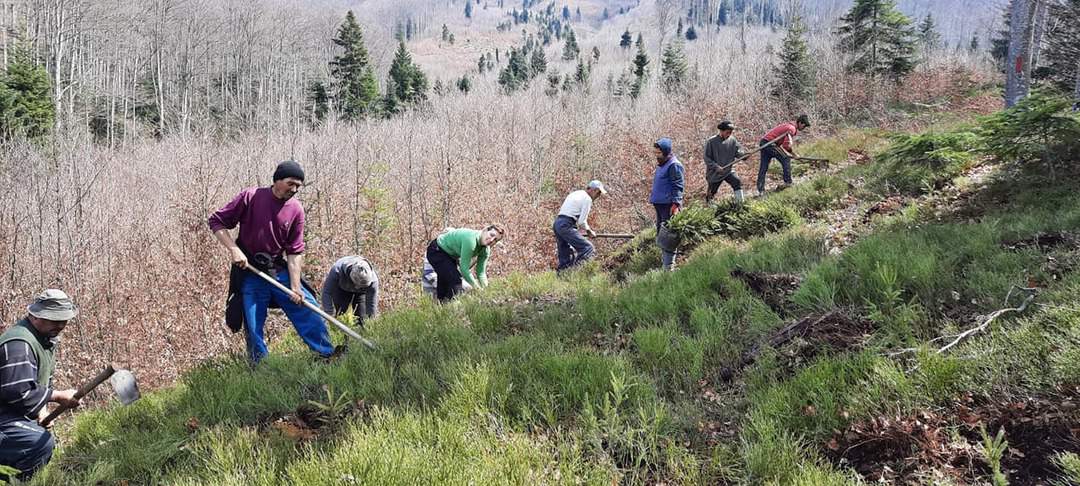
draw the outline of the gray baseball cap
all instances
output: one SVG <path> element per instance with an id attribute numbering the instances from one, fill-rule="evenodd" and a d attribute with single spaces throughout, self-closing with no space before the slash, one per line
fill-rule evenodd
<path id="1" fill-rule="evenodd" d="M 606 195 L 607 191 L 601 181 L 597 180 L 591 180 L 586 188 L 591 189 L 595 189 L 600 191 L 600 193 Z"/>
<path id="2" fill-rule="evenodd" d="M 78 313 L 78 309 L 66 293 L 57 289 L 47 289 L 36 297 L 33 302 L 27 308 L 29 315 L 42 319 L 53 321 L 67 321 L 73 319 Z"/>
<path id="3" fill-rule="evenodd" d="M 346 267 L 345 275 L 342 275 L 339 284 L 344 291 L 351 292 L 357 292 L 368 289 L 375 278 L 375 274 L 370 264 L 366 259 L 359 257 L 355 257 L 355 260 Z"/>

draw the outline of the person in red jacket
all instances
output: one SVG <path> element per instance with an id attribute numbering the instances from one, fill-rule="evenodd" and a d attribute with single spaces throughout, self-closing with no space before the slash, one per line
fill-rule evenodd
<path id="1" fill-rule="evenodd" d="M 802 131 L 809 127 L 810 123 L 806 114 L 798 115 L 796 122 L 785 122 L 772 129 L 760 140 L 759 145 L 765 147 L 761 150 L 760 163 L 756 187 L 758 196 L 764 195 L 767 170 L 772 159 L 780 160 L 783 170 L 784 187 L 792 185 L 791 168 L 791 159 L 796 157 L 792 144 L 795 137 Z"/>

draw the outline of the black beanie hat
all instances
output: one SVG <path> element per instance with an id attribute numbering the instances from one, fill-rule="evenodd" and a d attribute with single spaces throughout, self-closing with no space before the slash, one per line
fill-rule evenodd
<path id="1" fill-rule="evenodd" d="M 292 177 L 304 181 L 304 172 L 299 163 L 289 160 L 280 163 L 275 170 L 273 176 L 273 181 L 276 182 L 283 179 Z"/>

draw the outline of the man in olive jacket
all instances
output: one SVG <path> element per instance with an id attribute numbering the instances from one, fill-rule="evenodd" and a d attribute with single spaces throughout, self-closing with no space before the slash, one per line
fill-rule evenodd
<path id="1" fill-rule="evenodd" d="M 78 406 L 78 401 L 74 399 L 75 390 L 57 390 L 53 388 L 52 378 L 55 367 L 55 341 L 68 322 L 77 315 L 77 309 L 69 297 L 61 290 L 49 289 L 40 294 L 28 308 L 28 316 L 7 329 L 0 337 L 0 464 L 12 467 L 21 471 L 17 478 L 25 480 L 50 461 L 55 444 L 52 434 L 38 424 L 47 414 L 46 402 Z"/>
<path id="2" fill-rule="evenodd" d="M 706 202 L 712 202 L 722 183 L 727 182 L 732 188 L 736 202 L 742 202 L 744 198 L 741 181 L 732 168 L 741 156 L 741 148 L 733 133 L 735 127 L 730 121 L 722 121 L 718 126 L 718 133 L 707 140 L 704 151 L 704 159 L 706 166 L 706 178 L 708 185 L 708 191 L 706 197 Z"/>

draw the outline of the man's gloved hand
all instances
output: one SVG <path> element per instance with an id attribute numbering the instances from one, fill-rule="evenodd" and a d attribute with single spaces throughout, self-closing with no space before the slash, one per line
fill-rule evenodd
<path id="1" fill-rule="evenodd" d="M 679 203 L 672 203 L 671 205 L 671 209 L 670 214 L 673 216 L 677 214 L 680 211 L 681 207 Z"/>
<path id="2" fill-rule="evenodd" d="M 587 229 L 589 230 L 586 230 L 586 236 L 590 238 L 594 238 L 596 237 L 596 233 L 591 229 Z"/>

